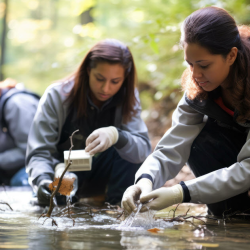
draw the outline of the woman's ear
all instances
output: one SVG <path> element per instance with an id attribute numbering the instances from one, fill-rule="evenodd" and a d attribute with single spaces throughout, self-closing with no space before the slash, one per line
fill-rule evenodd
<path id="1" fill-rule="evenodd" d="M 236 47 L 232 47 L 228 55 L 227 56 L 227 60 L 230 66 L 231 65 L 232 65 L 236 59 L 237 57 L 238 49 Z"/>

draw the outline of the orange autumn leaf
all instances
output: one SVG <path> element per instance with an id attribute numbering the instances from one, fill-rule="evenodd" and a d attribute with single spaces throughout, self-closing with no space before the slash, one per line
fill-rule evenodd
<path id="1" fill-rule="evenodd" d="M 157 228 L 153 228 L 151 229 L 146 230 L 150 232 L 156 233 L 161 230 Z"/>
<path id="2" fill-rule="evenodd" d="M 71 191 L 73 190 L 73 184 L 75 180 L 75 178 L 66 178 L 65 176 L 62 180 L 61 185 L 58 191 L 61 195 L 69 196 Z M 53 182 L 49 185 L 49 189 L 53 192 L 56 189 L 60 178 L 55 178 Z"/>

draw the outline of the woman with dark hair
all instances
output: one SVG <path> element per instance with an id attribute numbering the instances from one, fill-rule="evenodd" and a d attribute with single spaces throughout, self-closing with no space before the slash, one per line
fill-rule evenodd
<path id="1" fill-rule="evenodd" d="M 75 130 L 79 129 L 73 140 L 74 150 L 83 149 L 93 155 L 92 170 L 87 172 L 75 172 L 78 178 L 79 187 L 77 193 L 78 198 L 99 195 L 107 191 L 106 201 L 112 204 L 120 202 L 123 193 L 128 186 L 133 184 L 135 174 L 141 164 L 150 152 L 151 148 L 146 126 L 140 117 L 141 110 L 138 92 L 135 87 L 136 77 L 136 72 L 132 54 L 126 45 L 116 39 L 107 39 L 97 43 L 86 55 L 77 71 L 70 76 L 57 83 L 51 85 L 42 97 L 29 135 L 27 154 L 27 168 L 30 183 L 37 194 L 39 204 L 48 204 L 50 196 L 48 186 L 53 180 L 55 171 L 63 162 L 63 152 L 70 149 L 69 137 Z"/>
<path id="2" fill-rule="evenodd" d="M 234 19 L 223 9 L 215 7 L 207 7 L 196 11 L 186 18 L 183 25 L 181 41 L 184 51 L 184 57 L 189 66 L 185 71 L 182 78 L 182 83 L 185 93 L 174 112 L 172 126 L 160 141 L 155 150 L 146 160 L 136 174 L 136 184 L 128 188 L 124 194 L 122 204 L 126 211 L 131 213 L 135 208 L 134 200 L 140 198 L 140 202 L 149 202 L 146 206 L 152 209 L 159 210 L 177 203 L 186 202 L 207 204 L 209 213 L 220 216 L 224 213 L 232 213 L 238 210 L 243 211 L 250 208 L 250 200 L 247 194 L 249 188 L 250 170 L 250 142 L 249 138 L 250 118 L 250 29 L 245 26 L 237 27 Z M 162 187 L 167 180 L 174 178 L 186 162 L 195 174 L 196 178 L 167 188 Z M 140 211 L 145 211 L 145 207 Z"/>

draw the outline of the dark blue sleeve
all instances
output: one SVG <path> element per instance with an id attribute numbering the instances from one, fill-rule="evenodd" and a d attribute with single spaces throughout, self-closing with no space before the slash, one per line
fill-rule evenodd
<path id="1" fill-rule="evenodd" d="M 118 139 L 117 143 L 114 145 L 117 149 L 121 149 L 122 148 L 126 145 L 128 141 L 128 137 L 127 137 L 126 133 L 124 133 L 121 129 L 117 128 L 119 136 Z"/>
<path id="2" fill-rule="evenodd" d="M 145 178 L 149 179 L 153 184 L 153 177 L 152 179 L 151 175 L 147 174 L 143 174 L 137 179 L 136 184 L 140 179 Z"/>
<path id="3" fill-rule="evenodd" d="M 183 197 L 183 202 L 190 202 L 191 198 L 188 187 L 187 187 L 183 181 L 182 180 L 179 184 L 182 186 L 183 190 L 184 198 Z"/>

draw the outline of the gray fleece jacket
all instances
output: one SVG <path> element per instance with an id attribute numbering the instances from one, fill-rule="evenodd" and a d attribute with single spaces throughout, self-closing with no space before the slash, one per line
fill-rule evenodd
<path id="1" fill-rule="evenodd" d="M 69 93 L 73 86 L 74 82 L 70 81 L 71 82 L 55 83 L 48 87 L 41 99 L 29 134 L 26 162 L 26 167 L 29 174 L 29 181 L 32 186 L 36 188 L 39 183 L 37 183 L 38 177 L 46 174 L 48 179 L 53 179 L 54 175 L 54 169 L 59 160 L 55 155 L 57 155 L 57 146 L 60 140 L 63 126 L 69 114 L 69 108 L 67 102 L 65 102 L 67 93 Z M 139 96 L 136 89 L 137 104 L 134 108 L 137 112 L 127 124 L 121 123 L 118 128 L 119 134 L 117 145 L 124 145 L 121 147 L 115 147 L 119 155 L 124 159 L 130 162 L 137 163 L 143 162 L 149 154 L 151 150 L 150 140 L 149 140 L 147 128 L 140 116 L 141 112 L 141 108 L 139 100 Z M 121 115 L 116 112 L 115 115 Z M 122 139 L 122 143 L 118 142 Z M 124 144 L 124 138 L 126 141 Z"/>
<path id="2" fill-rule="evenodd" d="M 38 98 L 27 93 L 22 92 L 18 92 L 9 97 L 1 107 L 0 128 L 0 169 L 7 171 L 16 170 L 20 168 L 25 166 L 25 158 L 27 143 L 28 133 L 36 111 L 38 103 Z M 10 92 L 14 92 L 13 88 Z M 4 96 L 0 98 L 6 98 Z"/>
<path id="3" fill-rule="evenodd" d="M 158 144 L 154 151 L 145 161 L 137 172 L 135 183 L 144 174 L 151 175 L 153 182 L 153 189 L 157 189 L 164 185 L 165 182 L 175 177 L 188 160 L 193 142 L 205 125 L 204 115 L 196 111 L 191 107 L 187 103 L 184 95 L 173 114 L 172 121 L 172 126 L 165 134 Z M 250 186 L 250 135 L 249 132 L 246 141 L 238 155 L 237 160 L 233 165 L 220 169 L 194 179 L 185 182 L 186 186 L 188 187 L 192 203 L 198 203 L 209 204 L 218 202 L 229 198 L 235 196 L 248 190 Z"/>

